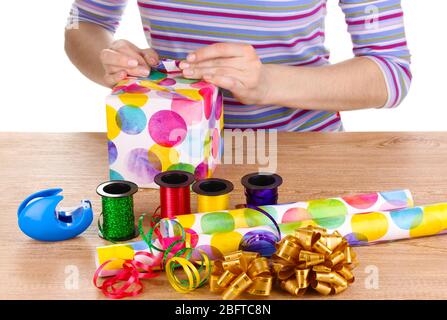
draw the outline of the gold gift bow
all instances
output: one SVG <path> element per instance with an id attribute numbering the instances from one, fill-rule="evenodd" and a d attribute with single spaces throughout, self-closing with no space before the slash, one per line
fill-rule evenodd
<path id="1" fill-rule="evenodd" d="M 347 289 L 348 285 L 354 281 L 354 276 L 351 270 L 356 266 L 355 254 L 346 240 L 336 231 L 330 235 L 326 229 L 313 226 L 307 226 L 307 227 L 296 229 L 294 235 L 285 236 L 277 245 L 277 250 L 271 259 L 273 260 L 272 267 L 274 273 L 280 281 L 281 288 L 294 295 L 303 295 L 310 286 L 322 295 L 337 294 Z"/>
<path id="2" fill-rule="evenodd" d="M 224 256 L 224 261 L 220 260 L 215 261 L 213 265 L 210 281 L 210 288 L 211 292 L 223 292 L 222 300 L 232 300 L 237 298 L 245 291 L 252 295 L 265 296 L 269 296 L 272 288 L 273 278 L 270 271 L 269 260 L 263 257 L 260 257 L 259 253 L 241 251 L 237 251 Z"/>

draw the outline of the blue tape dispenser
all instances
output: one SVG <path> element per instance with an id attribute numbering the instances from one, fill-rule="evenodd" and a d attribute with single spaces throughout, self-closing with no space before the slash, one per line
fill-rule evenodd
<path id="1" fill-rule="evenodd" d="M 82 200 L 79 206 L 70 208 L 58 207 L 59 202 L 63 199 L 63 195 L 59 195 L 63 190 L 59 188 L 40 191 L 31 195 L 22 202 L 18 210 L 18 223 L 20 228 L 25 234 L 34 239 L 42 241 L 60 241 L 74 238 L 83 232 L 89 227 L 93 220 L 93 214 L 91 202 L 87 200 Z"/>

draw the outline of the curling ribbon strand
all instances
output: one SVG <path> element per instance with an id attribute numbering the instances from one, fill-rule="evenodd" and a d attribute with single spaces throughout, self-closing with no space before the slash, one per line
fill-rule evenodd
<path id="1" fill-rule="evenodd" d="M 166 264 L 166 272 L 167 278 L 173 288 L 180 293 L 188 293 L 206 284 L 211 274 L 211 264 L 208 255 L 203 251 L 199 249 L 185 248 L 176 253 L 173 257 L 168 260 Z M 186 279 L 182 279 L 176 275 L 176 271 L 180 266 L 186 275 Z M 200 257 L 198 257 L 193 253 L 197 253 Z"/>
<path id="2" fill-rule="evenodd" d="M 281 240 L 281 232 L 278 224 L 274 218 L 266 211 L 256 206 L 250 205 L 245 206 L 251 209 L 256 210 L 266 216 L 270 220 L 271 220 L 276 230 L 277 234 L 276 236 L 270 233 L 262 234 L 255 233 L 247 238 L 243 237 L 240 244 L 239 249 L 246 251 L 258 252 L 262 256 L 266 256 L 270 257 L 275 249 L 275 244 Z"/>
<path id="3" fill-rule="evenodd" d="M 114 299 L 121 299 L 126 297 L 130 297 L 138 295 L 143 291 L 143 285 L 139 279 L 147 279 L 156 277 L 160 274 L 154 272 L 154 268 L 159 266 L 160 260 L 152 254 L 145 252 L 137 252 L 132 260 L 111 259 L 103 263 L 95 272 L 93 280 L 93 284 L 102 291 L 105 296 Z M 98 283 L 98 279 L 102 271 L 111 263 L 118 260 L 123 260 L 122 268 L 116 275 L 105 280 L 100 284 Z M 138 257 L 145 257 L 152 260 L 151 264 L 146 264 L 135 259 Z"/>

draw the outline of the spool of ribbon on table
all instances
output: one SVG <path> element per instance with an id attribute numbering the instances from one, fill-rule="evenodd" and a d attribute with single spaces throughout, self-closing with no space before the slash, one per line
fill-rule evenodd
<path id="1" fill-rule="evenodd" d="M 234 185 L 229 181 L 224 179 L 212 178 L 200 180 L 194 183 L 192 190 L 197 194 L 197 212 L 205 212 L 225 210 L 229 210 L 229 194 L 233 191 Z"/>
<path id="2" fill-rule="evenodd" d="M 105 182 L 98 186 L 97 193 L 102 197 L 102 214 L 101 212 L 102 222 L 98 219 L 98 227 L 100 237 L 113 242 L 116 241 L 126 241 L 136 237 L 138 235 L 138 231 L 135 226 L 134 205 L 133 196 L 138 190 L 138 186 L 132 182 L 118 180 Z"/>
<path id="3" fill-rule="evenodd" d="M 174 218 L 178 215 L 191 214 L 190 186 L 194 181 L 194 176 L 188 172 L 177 170 L 159 173 L 155 178 L 154 181 L 160 188 L 160 210 L 162 218 Z"/>
<path id="4" fill-rule="evenodd" d="M 241 182 L 245 189 L 246 203 L 247 207 L 254 206 L 275 205 L 278 201 L 278 187 L 282 184 L 283 180 L 280 176 L 276 174 L 266 173 L 252 173 L 244 176 L 241 180 Z M 198 212 L 204 212 L 203 210 Z"/>

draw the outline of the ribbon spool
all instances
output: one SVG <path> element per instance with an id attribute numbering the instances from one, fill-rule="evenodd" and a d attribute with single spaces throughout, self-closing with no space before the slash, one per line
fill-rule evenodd
<path id="1" fill-rule="evenodd" d="M 102 225 L 98 219 L 99 236 L 112 242 L 117 241 L 126 241 L 134 238 L 138 235 L 138 231 L 135 225 L 134 207 L 133 196 L 138 190 L 138 186 L 132 182 L 119 180 L 105 182 L 98 186 L 97 192 L 102 198 L 102 211 L 101 215 L 103 220 Z"/>
<path id="2" fill-rule="evenodd" d="M 190 186 L 194 180 L 194 176 L 188 172 L 176 170 L 159 173 L 159 174 L 155 176 L 154 181 L 160 188 L 160 201 L 161 217 L 170 219 L 175 218 L 176 215 L 189 214 L 191 213 L 190 198 Z"/>
<path id="3" fill-rule="evenodd" d="M 198 181 L 194 184 L 192 189 L 198 196 L 197 200 L 198 212 L 210 212 L 214 211 L 227 210 L 229 207 L 229 194 L 233 191 L 234 187 L 230 181 L 222 179 L 214 178 L 209 178 Z"/>
<path id="4" fill-rule="evenodd" d="M 247 205 L 258 206 L 268 205 L 272 205 L 277 204 L 278 200 L 278 187 L 282 184 L 283 180 L 280 176 L 276 174 L 266 173 L 252 173 L 244 176 L 241 180 L 242 185 L 245 187 L 245 193 Z"/>

